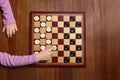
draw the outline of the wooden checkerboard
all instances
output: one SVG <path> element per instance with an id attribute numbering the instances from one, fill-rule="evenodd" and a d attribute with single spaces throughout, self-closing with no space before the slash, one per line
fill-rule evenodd
<path id="1" fill-rule="evenodd" d="M 30 15 L 30 54 L 37 53 L 38 53 L 43 50 L 48 49 L 52 47 L 54 47 L 53 54 L 52 53 L 52 58 L 48 61 L 41 61 L 37 64 L 40 66 L 48 66 L 65 67 L 85 67 L 85 54 L 86 56 L 85 49 L 85 13 L 77 12 L 31 12 Z"/>

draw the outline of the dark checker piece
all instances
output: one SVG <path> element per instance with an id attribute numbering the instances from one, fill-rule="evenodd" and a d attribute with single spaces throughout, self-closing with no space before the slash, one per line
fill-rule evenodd
<path id="1" fill-rule="evenodd" d="M 82 46 L 81 45 L 77 45 L 76 48 L 76 50 L 80 50 L 78 51 L 82 50 Z"/>
<path id="2" fill-rule="evenodd" d="M 64 38 L 67 39 L 69 38 L 69 34 L 64 34 Z"/>
<path id="3" fill-rule="evenodd" d="M 71 51 L 70 54 L 71 57 L 74 57 L 75 55 L 75 51 Z"/>
<path id="4" fill-rule="evenodd" d="M 70 16 L 70 21 L 75 21 L 75 16 Z"/>
<path id="5" fill-rule="evenodd" d="M 64 57 L 64 61 L 65 63 L 69 63 L 70 59 L 69 57 Z"/>
<path id="6" fill-rule="evenodd" d="M 76 63 L 80 63 L 82 61 L 81 58 L 82 57 L 76 57 Z"/>
<path id="7" fill-rule="evenodd" d="M 76 37 L 77 39 L 81 39 L 82 35 L 80 34 L 76 34 Z"/>
<path id="8" fill-rule="evenodd" d="M 75 28 L 70 28 L 70 33 L 75 33 Z"/>
<path id="9" fill-rule="evenodd" d="M 81 22 L 76 22 L 76 27 L 81 27 Z"/>
<path id="10" fill-rule="evenodd" d="M 65 51 L 68 51 L 69 50 L 69 46 L 67 45 L 65 45 L 64 48 Z"/>
<path id="11" fill-rule="evenodd" d="M 69 22 L 64 22 L 64 27 L 69 27 Z"/>
<path id="12" fill-rule="evenodd" d="M 75 44 L 75 40 L 74 39 L 70 39 L 70 44 L 73 45 Z"/>

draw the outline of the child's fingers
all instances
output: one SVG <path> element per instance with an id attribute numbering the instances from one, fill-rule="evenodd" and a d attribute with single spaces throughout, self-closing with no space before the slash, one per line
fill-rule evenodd
<path id="1" fill-rule="evenodd" d="M 54 52 L 49 52 L 48 55 L 52 56 L 52 53 Z"/>
<path id="2" fill-rule="evenodd" d="M 12 35 L 15 35 L 15 30 L 12 30 Z"/>
<path id="3" fill-rule="evenodd" d="M 52 51 L 53 48 L 49 48 L 51 49 L 48 49 L 48 51 Z"/>
<path id="4" fill-rule="evenodd" d="M 50 52 L 50 54 L 51 56 L 53 52 Z"/>
<path id="5" fill-rule="evenodd" d="M 48 53 L 52 54 L 54 52 L 51 51 Z"/>
<path id="6" fill-rule="evenodd" d="M 16 26 L 15 31 L 18 31 L 18 28 Z"/>
<path id="7" fill-rule="evenodd" d="M 5 27 L 3 27 L 2 32 L 5 32 Z"/>
<path id="8" fill-rule="evenodd" d="M 9 33 L 10 35 L 9 31 L 6 32 L 9 39 L 10 36 Z"/>
<path id="9" fill-rule="evenodd" d="M 12 30 L 10 30 L 9 33 L 10 37 L 12 37 Z"/>

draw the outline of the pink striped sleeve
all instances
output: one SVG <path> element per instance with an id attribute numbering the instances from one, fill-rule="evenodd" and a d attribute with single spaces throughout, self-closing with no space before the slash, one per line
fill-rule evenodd
<path id="1" fill-rule="evenodd" d="M 2 9 L 3 13 L 2 14 L 3 18 L 3 22 L 5 25 L 8 24 L 15 24 L 16 22 L 14 17 L 13 14 L 10 3 L 9 4 L 9 0 L 0 0 L 0 8 Z"/>
<path id="2" fill-rule="evenodd" d="M 4 66 L 13 67 L 22 66 L 31 64 L 36 63 L 38 62 L 35 54 L 23 56 L 14 56 L 7 53 L 4 53 L 0 52 L 0 64 Z"/>

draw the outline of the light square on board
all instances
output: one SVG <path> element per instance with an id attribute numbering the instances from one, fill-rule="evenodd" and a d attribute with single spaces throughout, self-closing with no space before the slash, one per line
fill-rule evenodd
<path id="1" fill-rule="evenodd" d="M 58 39 L 64 39 L 64 34 L 62 33 L 58 33 Z"/>
<path id="2" fill-rule="evenodd" d="M 82 21 L 83 20 L 83 16 L 82 15 L 80 16 L 76 16 L 76 21 Z"/>
<path id="3" fill-rule="evenodd" d="M 64 45 L 58 45 L 58 51 L 63 51 L 64 49 Z"/>
<path id="4" fill-rule="evenodd" d="M 46 21 L 46 15 L 41 15 L 40 17 L 40 21 Z"/>
<path id="5" fill-rule="evenodd" d="M 46 49 L 51 49 L 52 47 L 52 45 L 46 45 Z"/>
<path id="6" fill-rule="evenodd" d="M 34 22 L 34 27 L 40 27 L 40 22 Z"/>
<path id="7" fill-rule="evenodd" d="M 58 39 L 52 39 L 52 44 L 58 45 Z"/>
<path id="8" fill-rule="evenodd" d="M 76 45 L 70 45 L 70 50 L 72 51 L 76 51 Z"/>
<path id="9" fill-rule="evenodd" d="M 64 45 L 69 45 L 70 44 L 69 39 L 64 39 Z"/>
<path id="10" fill-rule="evenodd" d="M 70 33 L 70 39 L 76 39 L 76 34 L 72 33 Z"/>
<path id="11" fill-rule="evenodd" d="M 52 27 L 52 22 L 46 22 L 46 27 Z"/>
<path id="12" fill-rule="evenodd" d="M 41 45 L 46 44 L 46 39 L 40 39 L 40 44 L 43 44 Z"/>
<path id="13" fill-rule="evenodd" d="M 76 28 L 75 32 L 76 30 L 76 33 L 82 33 L 82 28 Z"/>
<path id="14" fill-rule="evenodd" d="M 59 21 L 58 23 L 58 27 L 64 27 L 64 22 L 63 21 Z"/>
<path id="15" fill-rule="evenodd" d="M 47 63 L 51 63 L 52 61 L 52 56 L 47 62 Z"/>
<path id="16" fill-rule="evenodd" d="M 76 63 L 76 57 L 70 57 L 70 62 L 72 63 Z"/>
<path id="17" fill-rule="evenodd" d="M 52 34 L 50 33 L 46 33 L 46 39 L 52 39 Z"/>
<path id="18" fill-rule="evenodd" d="M 57 57 L 58 55 L 58 51 L 53 51 L 52 57 Z"/>
<path id="19" fill-rule="evenodd" d="M 70 22 L 70 27 L 76 27 L 75 24 L 75 22 Z"/>
<path id="20" fill-rule="evenodd" d="M 64 16 L 64 21 L 69 21 L 70 20 L 70 16 L 66 16 L 68 15 Z"/>
<path id="21" fill-rule="evenodd" d="M 46 28 L 40 28 L 40 33 L 46 33 Z"/>
<path id="22" fill-rule="evenodd" d="M 34 39 L 40 39 L 40 34 L 38 33 L 34 33 Z"/>
<path id="23" fill-rule="evenodd" d="M 64 51 L 64 57 L 69 57 L 70 55 L 70 51 Z"/>
<path id="24" fill-rule="evenodd" d="M 59 63 L 63 63 L 64 61 L 64 57 L 58 57 L 58 61 Z"/>
<path id="25" fill-rule="evenodd" d="M 66 28 L 65 26 L 64 31 L 64 33 L 70 33 L 70 29 L 69 31 L 70 28 Z"/>
<path id="26" fill-rule="evenodd" d="M 52 17 L 52 21 L 58 21 L 58 16 L 57 15 L 53 15 Z"/>
<path id="27" fill-rule="evenodd" d="M 40 45 L 34 45 L 34 49 L 35 51 L 39 51 L 40 49 Z"/>
<path id="28" fill-rule="evenodd" d="M 58 28 L 56 27 L 52 27 L 52 33 L 58 33 Z"/>
<path id="29" fill-rule="evenodd" d="M 76 39 L 76 44 L 81 45 L 82 45 L 82 39 Z"/>
<path id="30" fill-rule="evenodd" d="M 82 57 L 83 55 L 82 56 L 83 51 L 76 51 L 76 57 Z"/>

